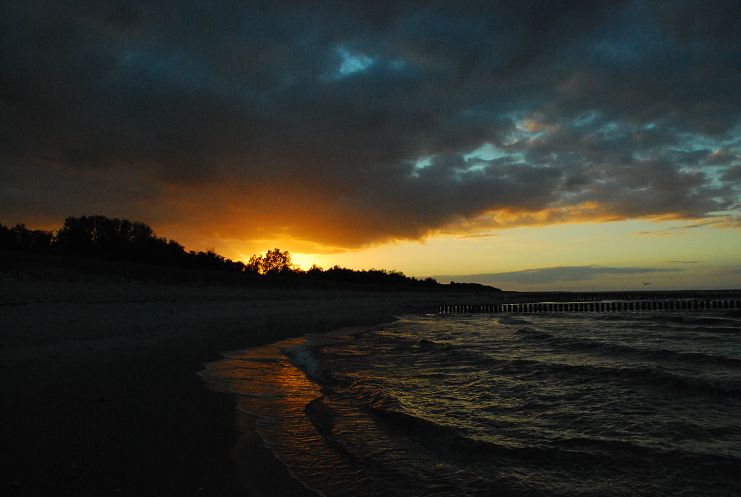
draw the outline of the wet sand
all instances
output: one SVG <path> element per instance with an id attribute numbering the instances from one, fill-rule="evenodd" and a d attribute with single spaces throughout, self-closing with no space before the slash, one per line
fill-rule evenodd
<path id="1" fill-rule="evenodd" d="M 209 391 L 196 374 L 206 362 L 220 359 L 219 352 L 258 345 L 301 334 L 387 321 L 395 314 L 428 310 L 441 301 L 471 301 L 471 296 L 416 293 L 382 293 L 327 291 L 298 291 L 115 281 L 85 278 L 69 281 L 0 273 L 0 367 L 2 371 L 2 445 L 11 462 L 6 465 L 0 491 L 4 495 L 259 495 L 278 491 L 282 495 L 299 495 L 304 492 L 262 446 L 250 437 L 249 420 L 237 418 L 234 402 L 229 396 Z M 237 474 L 235 460 L 247 461 L 262 479 Z"/>

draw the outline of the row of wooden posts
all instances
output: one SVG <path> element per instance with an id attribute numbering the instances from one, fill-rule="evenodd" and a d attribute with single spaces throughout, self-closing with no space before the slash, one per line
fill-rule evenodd
<path id="1" fill-rule="evenodd" d="M 560 312 L 615 312 L 638 311 L 693 311 L 735 309 L 741 309 L 741 300 L 717 300 L 695 299 L 693 300 L 646 300 L 595 302 L 556 302 L 522 303 L 483 304 L 473 305 L 443 305 L 439 306 L 438 312 L 442 314 L 459 313 L 537 313 Z"/>
<path id="2" fill-rule="evenodd" d="M 650 292 L 615 292 L 581 293 L 562 292 L 546 293 L 527 293 L 508 295 L 503 298 L 502 303 L 552 303 L 561 302 L 565 303 L 594 302 L 632 301 L 636 300 L 645 301 L 690 300 L 735 300 L 741 298 L 741 291 L 713 291 L 711 295 L 706 292 L 694 291 Z"/>

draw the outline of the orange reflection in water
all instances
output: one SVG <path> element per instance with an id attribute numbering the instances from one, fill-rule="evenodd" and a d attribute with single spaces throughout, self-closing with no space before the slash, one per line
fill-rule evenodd
<path id="1" fill-rule="evenodd" d="M 224 360 L 205 365 L 207 369 L 199 374 L 210 389 L 239 396 L 239 411 L 259 417 L 270 416 L 278 407 L 286 411 L 300 411 L 310 402 L 319 396 L 319 387 L 308 379 L 303 371 L 294 366 L 283 351 L 289 349 L 298 349 L 304 342 L 303 338 L 295 338 L 282 341 L 262 347 L 227 353 Z"/>
<path id="2" fill-rule="evenodd" d="M 238 399 L 238 410 L 255 422 L 239 423 L 245 431 L 254 429 L 266 447 L 295 475 L 309 488 L 321 488 L 323 482 L 316 479 L 316 475 L 322 474 L 315 465 L 319 463 L 324 470 L 334 471 L 346 466 L 305 414 L 305 410 L 312 402 L 321 397 L 320 387 L 307 378 L 306 374 L 290 362 L 284 351 L 289 350 L 301 358 L 305 338 L 295 338 L 258 348 L 227 353 L 224 360 L 208 364 L 200 374 L 210 389 L 235 395 Z M 245 475 L 254 470 L 250 464 L 241 469 Z"/>

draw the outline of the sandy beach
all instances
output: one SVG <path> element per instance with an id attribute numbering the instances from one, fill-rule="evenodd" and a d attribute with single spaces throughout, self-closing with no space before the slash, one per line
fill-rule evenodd
<path id="1" fill-rule="evenodd" d="M 427 311 L 441 301 L 487 299 L 483 296 L 426 294 L 264 289 L 200 285 L 178 285 L 84 276 L 78 279 L 0 272 L 0 305 L 3 418 L 2 441 L 11 460 L 2 483 L 3 495 L 257 495 L 271 490 L 255 487 L 255 478 L 249 478 L 251 488 L 247 488 L 236 473 L 235 458 L 250 461 L 266 483 L 278 484 L 282 494 L 303 493 L 259 444 L 249 443 L 249 427 L 239 428 L 233 398 L 207 390 L 197 374 L 205 362 L 220 359 L 219 352 L 259 345 L 296 335 L 389 321 L 396 314 Z"/>

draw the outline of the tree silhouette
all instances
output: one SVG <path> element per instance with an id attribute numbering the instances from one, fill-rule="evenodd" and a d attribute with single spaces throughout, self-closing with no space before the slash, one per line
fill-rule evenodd
<path id="1" fill-rule="evenodd" d="M 0 249 L 9 250 L 16 250 L 15 236 L 12 230 L 4 225 L 0 224 Z"/>
<path id="2" fill-rule="evenodd" d="M 273 250 L 268 250 L 263 258 L 262 265 L 262 270 L 263 274 L 279 274 L 293 269 L 291 257 L 288 251 L 282 251 L 278 248 L 274 248 Z"/>
<path id="3" fill-rule="evenodd" d="M 290 253 L 287 251 L 281 251 L 278 247 L 266 252 L 264 256 L 254 255 L 250 258 L 246 266 L 248 270 L 253 271 L 261 275 L 273 276 L 296 271 L 296 268 L 293 266 Z"/>
<path id="4" fill-rule="evenodd" d="M 42 230 L 28 230 L 24 224 L 18 224 L 12 228 L 8 228 L 4 226 L 0 225 L 0 248 L 12 250 L 18 250 L 32 252 L 49 252 L 51 248 L 54 237 L 53 232 Z"/>
<path id="5" fill-rule="evenodd" d="M 364 270 L 354 270 L 337 266 L 325 270 L 315 265 L 306 272 L 293 265 L 290 253 L 276 248 L 269 250 L 263 255 L 253 255 L 246 264 L 226 258 L 212 249 L 205 251 L 187 251 L 178 242 L 157 236 L 150 226 L 143 223 L 97 215 L 66 218 L 62 227 L 56 232 L 28 229 L 22 223 L 10 228 L 0 224 L 0 249 L 5 250 L 133 262 L 182 268 L 188 270 L 226 271 L 240 274 L 239 281 L 250 283 L 262 281 L 275 285 L 326 288 L 345 288 L 398 290 L 413 289 L 438 289 L 502 291 L 496 288 L 473 284 L 456 284 L 442 285 L 432 278 L 422 280 L 407 276 L 400 272 L 376 269 Z"/>

